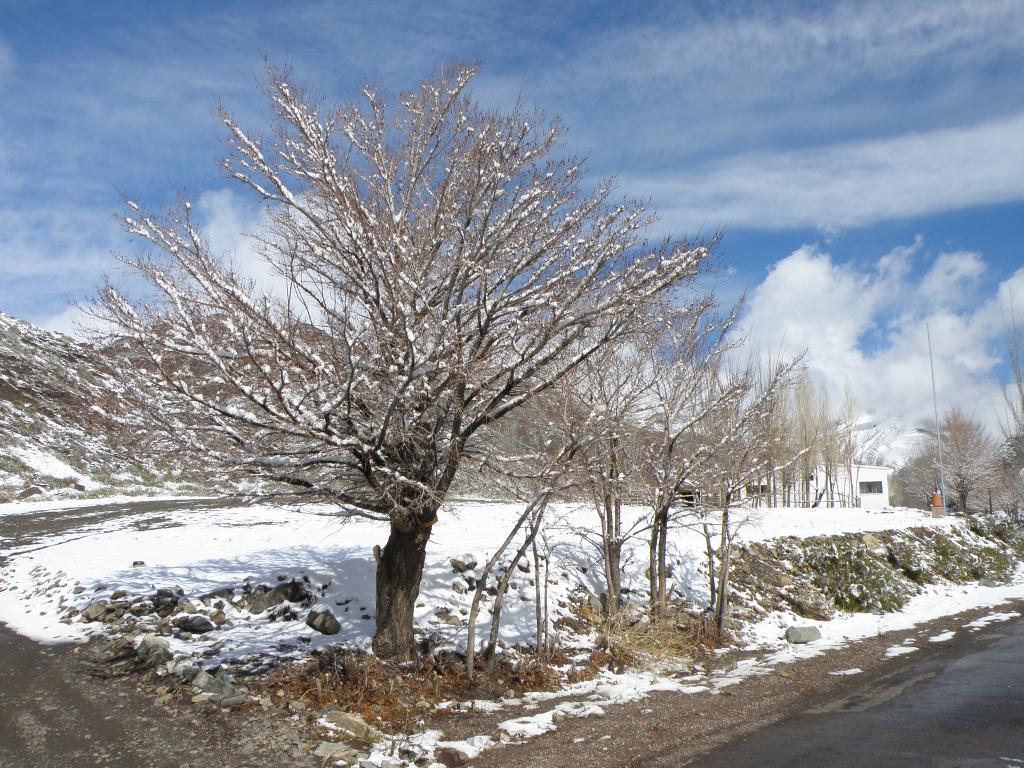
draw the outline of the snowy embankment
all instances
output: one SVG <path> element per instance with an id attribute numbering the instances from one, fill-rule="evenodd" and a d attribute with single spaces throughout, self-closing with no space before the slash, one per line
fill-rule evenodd
<path id="1" fill-rule="evenodd" d="M 228 587 L 279 583 L 282 579 L 305 578 L 319 603 L 333 609 L 342 626 L 335 636 L 321 636 L 299 621 L 276 621 L 225 605 L 228 622 L 214 633 L 220 656 L 268 651 L 301 640 L 306 647 L 339 642 L 367 648 L 373 630 L 374 594 L 373 546 L 386 541 L 386 526 L 359 518 L 341 519 L 328 507 L 243 506 L 235 508 L 184 510 L 124 517 L 70 530 L 20 550 L 0 546 L 9 560 L 0 570 L 0 622 L 40 642 L 81 641 L 103 625 L 66 619 L 67 607 L 81 608 L 120 589 L 134 597 L 172 586 L 191 598 Z M 434 528 L 416 615 L 418 627 L 456 645 L 464 638 L 464 618 L 472 599 L 466 576 L 477 572 L 521 512 L 518 504 L 455 503 Z M 743 543 L 785 537 L 904 529 L 921 525 L 946 528 L 962 524 L 951 519 L 933 520 L 916 510 L 778 509 L 755 511 L 738 536 Z M 548 588 L 553 622 L 564 614 L 570 593 L 581 586 L 593 595 L 602 592 L 599 552 L 576 532 L 596 524 L 591 509 L 559 506 L 548 523 Z M 508 645 L 532 643 L 535 629 L 533 573 L 525 572 L 512 580 L 502 620 L 501 640 Z M 676 589 L 700 601 L 705 582 L 704 539 L 697 531 L 674 529 L 671 551 L 682 580 Z M 645 586 L 646 544 L 638 539 L 624 557 L 624 586 L 639 592 Z M 69 507 L 67 503 L 0 504 L 0 516 Z M 453 570 L 452 559 L 471 567 L 462 575 Z"/>
<path id="2" fill-rule="evenodd" d="M 155 631 L 167 635 L 171 652 L 212 669 L 227 659 L 256 671 L 273 659 L 304 658 L 310 649 L 341 643 L 367 650 L 374 627 L 374 545 L 385 543 L 387 526 L 362 519 L 341 519 L 327 506 L 283 507 L 259 506 L 145 512 L 81 524 L 18 548 L 0 539 L 0 623 L 42 642 L 78 641 L 111 628 L 111 612 L 136 635 Z M 476 710 L 508 710 L 497 731 L 506 738 L 524 738 L 550 730 L 567 717 L 601 716 L 606 705 L 638 699 L 652 691 L 713 692 L 792 660 L 817 655 L 855 640 L 968 610 L 1024 597 L 1024 581 L 1019 573 L 1007 583 L 959 584 L 940 579 L 920 585 L 899 610 L 885 614 L 837 612 L 827 620 L 811 621 L 776 605 L 738 629 L 742 645 L 758 654 L 725 673 L 656 667 L 617 674 L 607 671 L 558 691 L 472 704 Z M 449 506 L 434 529 L 416 611 L 417 630 L 437 647 L 464 647 L 473 583 L 521 511 L 518 504 L 465 502 Z M 807 509 L 782 508 L 750 512 L 736 539 L 741 546 L 774 540 L 917 530 L 974 540 L 962 519 L 934 519 L 917 510 Z M 547 585 L 551 624 L 569 615 L 578 596 L 603 592 L 599 553 L 580 532 L 597 524 L 591 509 L 561 505 L 552 510 L 543 535 L 542 582 Z M 677 592 L 699 607 L 707 602 L 705 540 L 697 529 L 673 529 L 670 550 Z M 514 574 L 505 600 L 500 637 L 505 646 L 532 644 L 535 630 L 535 567 L 531 559 Z M 623 586 L 642 599 L 647 559 L 646 541 L 637 538 L 624 552 Z M 308 613 L 328 609 L 338 618 L 337 634 L 321 634 L 306 623 Z M 819 628 L 821 640 L 793 646 L 783 636 L 792 624 Z M 0 505 L 0 518 L 52 511 L 68 504 Z M 584 657 L 596 636 L 562 630 L 561 643 Z M 435 731 L 417 735 L 427 754 L 443 743 Z M 459 743 L 465 754 L 494 743 L 491 736 L 482 735 L 476 744 Z M 490 603 L 483 604 L 478 638 L 487 636 Z M 165 598 L 176 604 L 170 615 L 157 609 Z M 748 601 L 770 603 L 747 590 Z M 188 617 L 202 630 L 189 632 Z M 387 753 L 387 742 L 374 755 Z"/>

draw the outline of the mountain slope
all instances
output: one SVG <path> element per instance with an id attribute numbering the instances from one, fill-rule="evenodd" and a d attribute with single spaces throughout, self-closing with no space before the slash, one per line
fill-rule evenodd
<path id="1" fill-rule="evenodd" d="M 112 416 L 118 411 L 120 386 L 102 350 L 0 313 L 0 500 L 39 495 L 96 495 L 114 492 L 140 492 L 148 489 L 179 490 L 184 479 L 180 471 L 145 454 L 136 438 L 118 429 Z"/>

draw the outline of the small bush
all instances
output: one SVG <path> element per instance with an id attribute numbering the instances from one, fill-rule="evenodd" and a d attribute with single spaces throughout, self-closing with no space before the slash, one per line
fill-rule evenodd
<path id="1" fill-rule="evenodd" d="M 900 609 L 912 595 L 918 591 L 917 587 L 887 562 L 873 553 L 860 541 L 847 538 L 838 538 L 809 544 L 803 552 L 803 561 L 812 571 L 812 580 L 840 609 L 855 612 L 888 612 Z"/>

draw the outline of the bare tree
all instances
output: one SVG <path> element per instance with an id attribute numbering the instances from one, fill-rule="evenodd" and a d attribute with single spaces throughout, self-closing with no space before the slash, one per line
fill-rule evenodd
<path id="1" fill-rule="evenodd" d="M 163 408 L 150 414 L 180 445 L 223 467 L 292 485 L 307 494 L 334 499 L 349 512 L 389 522 L 390 536 L 377 555 L 376 653 L 404 659 L 414 654 L 413 612 L 431 528 L 473 435 L 547 389 L 606 344 L 630 333 L 646 305 L 697 273 L 708 254 L 707 246 L 644 240 L 651 217 L 640 204 L 612 203 L 609 185 L 584 186 L 578 161 L 554 156 L 563 128 L 517 106 L 507 114 L 482 110 L 467 92 L 474 68 L 449 67 L 392 102 L 367 85 L 364 105 L 327 106 L 295 85 L 287 72 L 270 71 L 267 90 L 275 120 L 272 138 L 256 138 L 222 110 L 232 152 L 224 164 L 229 175 L 266 202 L 269 224 L 258 236 L 261 252 L 285 288 L 266 295 L 209 251 L 186 202 L 166 217 L 150 215 L 129 201 L 124 225 L 158 252 L 152 257 L 122 259 L 148 281 L 153 299 L 134 303 L 109 283 L 100 295 L 104 314 L 144 356 L 149 377 L 138 390 L 140 407 L 151 407 L 150 386 L 164 393 Z"/>
<path id="2" fill-rule="evenodd" d="M 803 357 L 776 361 L 766 375 L 757 371 L 757 363 L 752 363 L 744 369 L 721 378 L 717 386 L 724 390 L 740 389 L 744 396 L 724 399 L 712 418 L 703 423 L 702 432 L 708 458 L 699 469 L 698 484 L 707 494 L 705 504 L 716 507 L 719 515 L 719 535 L 717 581 L 714 597 L 714 614 L 719 634 L 724 630 L 730 596 L 731 551 L 734 537 L 746 518 L 735 514 L 738 507 L 748 506 L 742 492 L 751 482 L 762 482 L 769 465 L 768 456 L 778 456 L 778 446 L 773 444 L 781 436 L 772 430 L 771 412 L 777 393 L 793 384 L 794 375 Z M 785 466 L 797 461 L 805 452 L 801 449 L 783 462 Z M 704 525 L 710 555 L 712 551 L 710 526 Z"/>
<path id="3" fill-rule="evenodd" d="M 943 425 L 944 466 L 946 477 L 946 485 L 956 493 L 960 512 L 965 515 L 969 510 L 969 504 L 977 493 L 991 491 L 998 483 L 999 468 L 996 444 L 979 421 L 968 416 L 955 407 L 944 414 Z"/>
<path id="4" fill-rule="evenodd" d="M 642 452 L 644 482 L 651 510 L 649 549 L 649 579 L 652 610 L 664 610 L 668 599 L 668 576 L 667 545 L 669 528 L 675 516 L 690 514 L 697 499 L 698 489 L 694 482 L 695 473 L 709 457 L 708 446 L 699 441 L 701 423 L 747 395 L 747 383 L 737 376 L 725 386 L 720 386 L 723 360 L 740 343 L 730 339 L 729 334 L 741 309 L 740 303 L 724 318 L 714 317 L 714 297 L 708 296 L 676 311 L 658 337 L 648 364 L 651 382 L 646 400 L 648 404 L 641 438 L 646 447 Z"/>

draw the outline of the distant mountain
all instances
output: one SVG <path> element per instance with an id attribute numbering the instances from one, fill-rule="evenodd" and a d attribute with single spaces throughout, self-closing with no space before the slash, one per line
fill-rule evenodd
<path id="1" fill-rule="evenodd" d="M 922 426 L 914 426 L 900 418 L 892 418 L 877 422 L 869 415 L 863 417 L 855 428 L 855 437 L 858 447 L 859 463 L 888 466 L 898 469 L 906 464 L 928 440 L 934 439 L 934 433 Z"/>
<path id="2" fill-rule="evenodd" d="M 107 353 L 62 334 L 51 332 L 0 313 L 0 501 L 35 496 L 74 496 L 131 492 L 188 490 L 197 487 L 179 467 L 169 466 L 166 459 L 157 460 L 146 453 L 144 436 L 125 434 L 112 417 L 120 407 L 120 384 L 111 367 Z"/>

